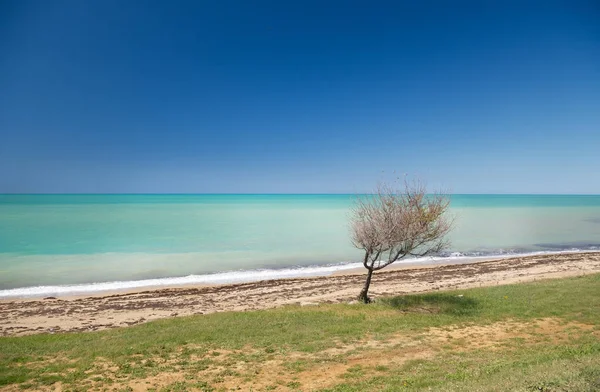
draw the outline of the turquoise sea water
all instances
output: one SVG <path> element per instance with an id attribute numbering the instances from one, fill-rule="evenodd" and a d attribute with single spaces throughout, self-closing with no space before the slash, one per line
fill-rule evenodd
<path id="1" fill-rule="evenodd" d="M 0 195 L 0 296 L 86 291 L 146 285 L 203 282 L 221 282 L 329 272 L 360 260 L 361 254 L 349 243 L 348 212 L 354 196 L 348 195 Z M 451 236 L 452 246 L 446 256 L 452 257 L 552 251 L 600 249 L 600 196 L 524 195 L 453 195 L 451 213 L 456 217 L 456 226 Z M 116 282 L 109 286 L 93 283 Z M 77 285 L 69 288 L 60 286 Z"/>

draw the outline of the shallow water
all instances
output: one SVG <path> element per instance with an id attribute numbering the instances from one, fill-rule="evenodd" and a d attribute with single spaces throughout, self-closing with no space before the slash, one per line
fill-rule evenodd
<path id="1" fill-rule="evenodd" d="M 163 278 L 192 276 L 189 283 L 212 279 L 220 282 L 263 278 L 320 273 L 315 267 L 329 265 L 326 273 L 360 260 L 361 253 L 353 248 L 349 242 L 348 215 L 353 196 L 347 195 L 0 195 L 0 297 L 15 294 L 11 289 L 19 288 L 113 282 L 116 287 L 135 287 L 135 281 L 153 278 L 156 284 L 173 284 L 173 280 Z M 451 236 L 452 246 L 447 255 L 492 255 L 573 249 L 600 249 L 600 196 L 525 195 L 453 195 L 451 212 L 456 218 L 456 226 Z M 57 292 L 57 288 L 39 290 L 41 294 Z M 97 286 L 79 286 L 78 291 L 91 290 Z"/>

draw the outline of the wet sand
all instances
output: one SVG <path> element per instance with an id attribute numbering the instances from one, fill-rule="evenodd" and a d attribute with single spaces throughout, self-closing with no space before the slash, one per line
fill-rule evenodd
<path id="1" fill-rule="evenodd" d="M 364 282 L 364 270 L 323 277 L 295 278 L 226 285 L 166 288 L 80 297 L 49 297 L 41 299 L 0 300 L 0 335 L 6 336 L 39 333 L 52 333 L 78 331 L 89 331 L 128 326 L 162 318 L 227 311 L 244 311 L 271 308 L 291 304 L 308 305 L 354 301 Z M 552 254 L 509 258 L 465 264 L 438 265 L 426 267 L 400 267 L 376 272 L 373 277 L 370 294 L 374 299 L 380 296 L 450 289 L 486 286 L 581 275 L 600 272 L 600 252 Z"/>

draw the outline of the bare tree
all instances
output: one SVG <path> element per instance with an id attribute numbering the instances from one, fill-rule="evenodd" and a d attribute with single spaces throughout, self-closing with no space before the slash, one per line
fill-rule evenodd
<path id="1" fill-rule="evenodd" d="M 366 303 L 370 302 L 368 294 L 373 272 L 382 269 L 398 260 L 411 256 L 420 257 L 438 253 L 450 244 L 445 238 L 452 226 L 452 220 L 446 215 L 450 201 L 448 196 L 441 193 L 427 195 L 425 186 L 421 183 L 404 181 L 404 189 L 398 189 L 386 184 L 380 185 L 374 194 L 358 197 L 351 213 L 352 244 L 365 252 L 363 265 L 368 270 L 365 284 L 357 299 Z"/>

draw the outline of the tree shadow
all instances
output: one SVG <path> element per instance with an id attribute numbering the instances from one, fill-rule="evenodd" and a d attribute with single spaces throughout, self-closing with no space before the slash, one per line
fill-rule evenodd
<path id="1" fill-rule="evenodd" d="M 430 293 L 426 294 L 417 294 L 383 298 L 377 301 L 402 312 L 411 313 L 448 314 L 458 316 L 469 316 L 477 313 L 480 307 L 477 301 L 471 298 L 460 295 L 440 293 Z"/>

